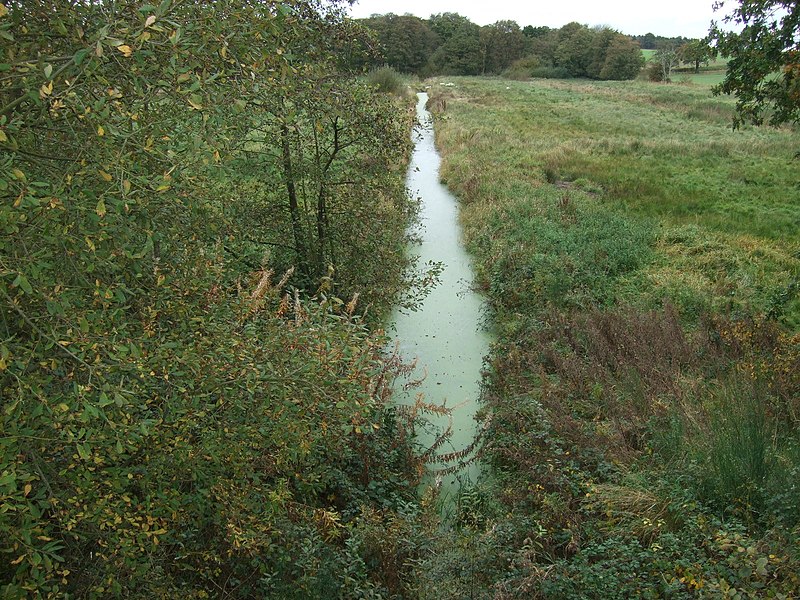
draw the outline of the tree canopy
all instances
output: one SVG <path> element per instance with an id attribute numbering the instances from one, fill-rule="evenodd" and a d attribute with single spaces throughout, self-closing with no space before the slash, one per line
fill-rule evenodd
<path id="1" fill-rule="evenodd" d="M 433 74 L 474 75 L 497 75 L 508 71 L 509 76 L 546 76 L 554 74 L 570 77 L 589 77 L 595 79 L 633 79 L 643 65 L 639 44 L 630 37 L 609 28 L 590 28 L 574 21 L 558 29 L 528 26 L 521 28 L 516 22 L 507 20 L 480 27 L 458 13 L 441 13 L 424 20 L 412 16 L 374 15 L 362 22 L 376 35 L 380 54 L 374 59 L 376 65 L 384 63 L 396 69 L 425 76 Z"/>
<path id="2" fill-rule="evenodd" d="M 729 57 L 726 79 L 715 89 L 715 93 L 734 94 L 737 98 L 735 126 L 748 122 L 759 124 L 766 122 L 775 125 L 786 123 L 800 123 L 800 8 L 796 0 L 742 0 L 722 22 L 734 26 L 734 30 L 728 30 L 716 24 L 712 27 L 710 37 L 720 55 Z M 717 8 L 722 8 L 726 5 L 719 1 Z"/>

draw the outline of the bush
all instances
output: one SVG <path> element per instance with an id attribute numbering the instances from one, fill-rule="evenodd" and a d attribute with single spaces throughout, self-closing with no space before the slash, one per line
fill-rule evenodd
<path id="1" fill-rule="evenodd" d="M 541 66 L 541 59 L 535 55 L 531 55 L 518 59 L 511 64 L 502 74 L 504 78 L 516 80 L 524 80 L 530 78 L 535 70 Z"/>
<path id="2" fill-rule="evenodd" d="M 378 68 L 372 69 L 367 76 L 368 83 L 384 93 L 400 95 L 405 86 L 402 76 L 391 67 L 385 66 Z"/>
<path id="3" fill-rule="evenodd" d="M 663 82 L 663 70 L 660 64 L 654 62 L 650 62 L 646 67 L 645 71 L 650 82 Z"/>

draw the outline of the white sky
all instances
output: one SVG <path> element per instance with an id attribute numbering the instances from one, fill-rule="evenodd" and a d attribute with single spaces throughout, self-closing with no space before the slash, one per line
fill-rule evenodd
<path id="1" fill-rule="evenodd" d="M 400 15 L 409 13 L 425 19 L 436 13 L 455 12 L 466 17 L 479 25 L 486 25 L 501 20 L 515 20 L 522 28 L 526 25 L 544 25 L 554 28 L 558 28 L 573 20 L 590 26 L 606 25 L 629 35 L 641 35 L 651 32 L 657 35 L 697 38 L 704 37 L 708 32 L 711 19 L 722 21 L 723 12 L 714 13 L 712 8 L 713 0 L 613 0 L 609 1 L 595 0 L 358 0 L 349 11 L 353 18 L 363 18 L 375 14 L 394 13 Z"/>

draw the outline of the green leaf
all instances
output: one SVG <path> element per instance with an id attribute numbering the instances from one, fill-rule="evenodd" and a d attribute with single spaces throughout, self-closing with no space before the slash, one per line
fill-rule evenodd
<path id="1" fill-rule="evenodd" d="M 13 286 L 20 287 L 26 294 L 31 295 L 33 294 L 33 289 L 26 277 L 22 273 L 18 273 L 17 277 L 12 284 Z"/>
<path id="2" fill-rule="evenodd" d="M 82 64 L 89 53 L 89 50 L 85 48 L 79 50 L 75 53 L 73 57 L 73 61 L 76 66 L 80 66 Z"/>
<path id="3" fill-rule="evenodd" d="M 79 457 L 84 460 L 88 460 L 90 456 L 90 449 L 88 444 L 77 444 L 76 446 Z"/>

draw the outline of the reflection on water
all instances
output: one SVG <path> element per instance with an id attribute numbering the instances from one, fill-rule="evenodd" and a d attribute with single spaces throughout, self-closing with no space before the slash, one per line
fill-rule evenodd
<path id="1" fill-rule="evenodd" d="M 427 371 L 427 376 L 420 387 L 398 394 L 399 402 L 412 403 L 419 392 L 425 393 L 425 401 L 453 407 L 453 434 L 447 445 L 438 450 L 438 455 L 461 450 L 470 446 L 476 433 L 475 415 L 479 393 L 480 374 L 484 356 L 488 353 L 490 337 L 481 327 L 482 299 L 471 290 L 473 278 L 470 259 L 460 242 L 457 201 L 439 181 L 440 158 L 434 146 L 434 134 L 430 115 L 425 108 L 427 94 L 421 92 L 418 96 L 417 113 L 422 126 L 414 132 L 415 146 L 407 178 L 407 185 L 412 194 L 421 198 L 421 224 L 418 232 L 420 242 L 411 248 L 412 254 L 419 256 L 419 263 L 441 262 L 444 266 L 440 282 L 425 299 L 421 307 L 415 312 L 397 313 L 393 316 L 393 333 L 399 343 L 402 356 L 407 360 L 418 358 L 417 376 Z M 452 492 L 461 480 L 475 477 L 478 468 L 474 464 L 458 472 L 440 477 L 445 492 Z M 419 442 L 429 445 L 436 438 L 434 433 L 419 432 Z M 447 426 L 447 418 L 434 419 L 434 424 L 443 429 Z"/>

